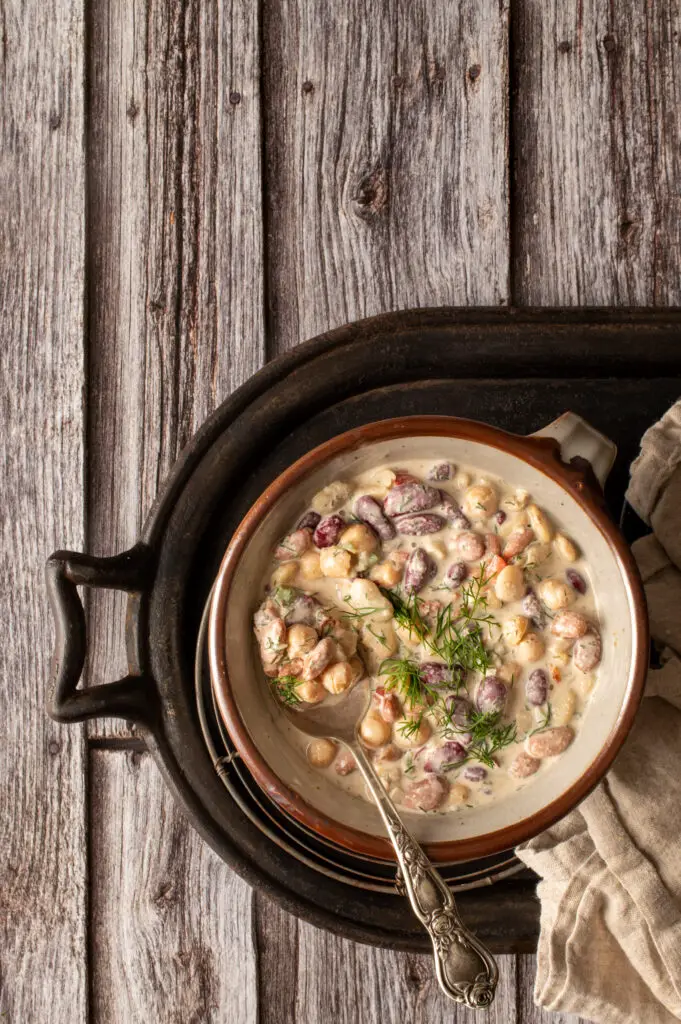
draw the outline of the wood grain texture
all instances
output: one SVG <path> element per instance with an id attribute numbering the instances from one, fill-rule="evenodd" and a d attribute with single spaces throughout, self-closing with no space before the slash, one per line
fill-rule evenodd
<path id="1" fill-rule="evenodd" d="M 83 29 L 81 5 L 63 0 L 32 4 L 8 0 L 1 9 L 0 87 L 3 93 L 0 126 L 0 332 L 2 337 L 0 417 L 4 430 L 0 457 L 3 497 L 0 518 L 0 584 L 6 619 L 0 659 L 0 1015 L 8 1021 L 86 1021 L 86 964 L 85 753 L 82 727 L 66 729 L 48 721 L 45 708 L 53 634 L 44 585 L 43 560 L 58 546 L 82 547 L 84 540 L 83 463 L 83 258 L 84 254 Z"/>
<path id="2" fill-rule="evenodd" d="M 342 5 L 320 5 L 308 0 L 268 0 L 264 7 L 264 98 L 270 350 L 275 353 L 339 324 L 400 307 L 452 304 L 499 304 L 508 300 L 507 73 L 507 5 L 494 0 L 452 6 L 400 0 L 383 3 L 367 18 L 364 6 L 355 0 Z"/>
<path id="3" fill-rule="evenodd" d="M 589 1024 L 586 1020 L 571 1014 L 557 1013 L 544 1010 L 534 1004 L 533 997 L 536 969 L 536 956 L 520 955 L 516 957 L 517 965 L 517 1018 L 518 1024 Z"/>
<path id="4" fill-rule="evenodd" d="M 258 978 L 261 1024 L 427 1024 L 473 1024 L 481 1018 L 479 1014 L 451 1002 L 439 991 L 431 957 L 384 950 L 339 938 L 292 918 L 261 894 L 257 895 Z M 515 956 L 499 957 L 500 979 L 495 1002 L 484 1018 L 492 1024 L 525 1024 L 516 1015 L 516 995 Z"/>
<path id="5" fill-rule="evenodd" d="M 162 1024 L 258 1024 L 257 989 L 251 890 L 203 843 L 181 815 L 150 756 L 136 751 L 116 752 L 94 750 L 91 754 L 92 795 L 91 818 L 92 876 L 92 1019 L 99 1024 L 151 1021 Z"/>
<path id="6" fill-rule="evenodd" d="M 589 4 L 574 0 L 563 3 L 520 0 L 513 5 L 514 73 L 514 303 L 521 305 L 672 305 L 681 302 L 681 280 L 678 272 L 681 255 L 681 125 L 678 114 L 681 95 L 680 9 L 661 0 L 634 0 L 622 5 L 603 0 Z"/>
<path id="7" fill-rule="evenodd" d="M 88 281 L 90 358 L 89 445 L 89 551 L 108 554 L 131 547 L 155 497 L 180 450 L 216 405 L 259 367 L 264 359 L 258 5 L 224 2 L 216 3 L 109 0 L 92 6 L 89 55 L 88 208 L 92 240 Z M 123 623 L 125 602 L 123 596 L 99 591 L 90 597 L 89 626 L 93 639 L 87 679 L 103 682 L 124 673 Z M 124 722 L 92 724 L 90 735 L 126 736 L 132 732 Z"/>

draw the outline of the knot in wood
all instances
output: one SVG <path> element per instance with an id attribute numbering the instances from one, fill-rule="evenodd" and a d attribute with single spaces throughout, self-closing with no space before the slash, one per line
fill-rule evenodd
<path id="1" fill-rule="evenodd" d="M 357 214 L 364 219 L 370 219 L 381 214 L 388 204 L 389 196 L 388 171 L 383 167 L 379 167 L 362 178 L 359 184 L 354 200 Z"/>
<path id="2" fill-rule="evenodd" d="M 616 40 L 612 34 L 606 34 L 603 38 L 603 44 L 604 48 L 608 53 L 612 53 L 616 48 Z"/>
<path id="3" fill-rule="evenodd" d="M 471 82 L 475 82 L 479 77 L 481 73 L 481 64 L 473 64 L 468 70 L 468 77 Z"/>

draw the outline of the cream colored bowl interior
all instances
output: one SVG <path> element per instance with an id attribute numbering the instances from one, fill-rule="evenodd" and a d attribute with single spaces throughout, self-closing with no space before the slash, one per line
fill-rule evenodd
<path id="1" fill-rule="evenodd" d="M 309 767 L 302 753 L 288 740 L 295 727 L 282 717 L 264 679 L 253 637 L 251 619 L 261 597 L 261 588 L 275 542 L 307 507 L 313 494 L 328 482 L 383 464 L 399 465 L 404 458 L 423 458 L 467 464 L 502 477 L 512 485 L 526 488 L 582 549 L 594 583 L 603 636 L 603 658 L 594 690 L 573 743 L 561 757 L 498 804 L 433 815 L 406 814 L 419 841 L 438 842 L 480 836 L 509 826 L 543 809 L 580 778 L 597 756 L 613 730 L 633 683 L 632 640 L 634 611 L 620 565 L 600 531 L 561 486 L 519 458 L 478 442 L 446 437 L 409 437 L 373 443 L 339 456 L 313 472 L 296 490 L 286 493 L 263 520 L 243 554 L 233 577 L 225 625 L 228 672 L 239 711 L 254 743 L 273 772 L 314 807 L 339 823 L 376 835 L 385 835 L 375 806 L 340 789 L 320 773 Z"/>

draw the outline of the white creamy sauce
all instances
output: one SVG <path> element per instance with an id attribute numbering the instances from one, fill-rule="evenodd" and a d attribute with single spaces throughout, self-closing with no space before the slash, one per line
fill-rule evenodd
<path id="1" fill-rule="evenodd" d="M 446 521 L 440 531 L 420 536 L 398 535 L 380 542 L 374 553 L 350 553 L 352 563 L 347 576 L 308 578 L 301 573 L 303 555 L 273 559 L 269 578 L 263 581 L 263 601 L 275 594 L 277 585 L 310 594 L 348 626 L 356 629 L 360 637 L 358 653 L 374 688 L 390 689 L 390 673 L 377 671 L 387 657 L 419 664 L 441 661 L 418 637 L 406 644 L 404 631 L 395 632 L 384 611 L 371 604 L 358 607 L 349 596 L 353 579 L 363 570 L 369 580 L 393 554 L 423 549 L 432 560 L 435 575 L 418 592 L 418 607 L 430 623 L 439 609 L 453 602 L 455 613 L 461 609 L 461 588 L 489 575 L 497 565 L 491 549 L 500 543 L 502 551 L 512 533 L 533 530 L 529 544 L 508 563 L 519 566 L 522 573 L 522 595 L 502 601 L 496 594 L 496 574 L 485 586 L 486 603 L 478 605 L 477 614 L 494 620 L 482 624 L 482 638 L 491 663 L 483 676 L 495 675 L 506 685 L 507 699 L 495 730 L 515 725 L 517 739 L 492 753 L 494 768 L 483 764 L 475 755 L 476 744 L 468 745 L 466 761 L 428 772 L 446 740 L 456 740 L 463 728 L 456 730 L 436 711 L 423 713 L 424 730 L 431 733 L 425 742 L 399 751 L 396 761 L 383 758 L 408 742 L 397 723 L 391 723 L 385 744 L 370 748 L 378 771 L 395 801 L 415 810 L 414 785 L 438 777 L 443 795 L 433 810 L 440 813 L 500 800 L 520 787 L 532 784 L 535 775 L 519 778 L 508 772 L 519 754 L 532 748 L 532 737 L 568 725 L 575 733 L 597 676 L 597 667 L 585 672 L 577 668 L 572 657 L 573 640 L 556 636 L 550 631 L 555 617 L 566 611 L 585 617 L 591 633 L 600 633 L 603 621 L 598 617 L 592 576 L 579 551 L 579 536 L 562 540 L 561 525 L 550 509 L 543 510 L 546 520 L 538 532 L 528 511 L 534 509 L 532 497 L 509 483 L 467 466 L 452 467 L 449 479 L 430 479 L 434 463 L 407 459 L 398 466 L 381 466 L 342 482 L 350 487 L 344 501 L 335 508 L 332 493 L 325 507 L 325 493 L 313 501 L 313 508 L 342 516 L 349 526 L 356 521 L 355 504 L 360 496 L 371 495 L 381 504 L 389 492 L 395 470 L 409 474 L 471 513 L 469 528 Z M 576 571 L 587 586 L 585 595 L 567 583 L 568 608 L 552 609 L 542 602 L 545 627 L 525 621 L 526 633 L 537 634 L 545 647 L 540 656 L 527 661 L 527 649 L 506 633 L 512 620 L 529 618 L 522 605 L 529 587 L 539 596 L 546 592 L 541 583 L 552 579 L 566 585 L 566 571 Z M 485 554 L 466 563 L 468 576 L 457 588 L 448 587 L 447 574 L 453 562 L 458 562 L 457 539 L 463 533 L 474 533 L 485 540 Z M 318 768 L 339 786 L 363 799 L 369 798 L 358 770 L 340 776 L 336 771 L 341 749 L 328 766 Z M 547 701 L 538 707 L 527 703 L 526 681 L 537 668 L 545 671 L 548 682 Z M 470 488 L 490 484 L 496 497 L 491 507 L 470 505 Z M 468 671 L 458 692 L 474 702 L 483 674 Z M 289 669 L 283 640 L 280 673 L 298 678 Z M 556 756 L 538 758 L 537 774 L 546 770 Z M 411 708 L 398 686 L 393 691 L 407 715 Z M 485 777 L 477 781 L 468 777 L 470 767 L 485 769 Z M 434 686 L 441 702 L 454 692 L 451 688 Z M 390 588 L 407 600 L 403 581 L 398 580 Z M 309 738 L 300 732 L 294 740 L 306 752 Z M 441 505 L 413 515 L 443 515 Z M 315 564 L 315 546 L 309 547 L 308 560 Z"/>

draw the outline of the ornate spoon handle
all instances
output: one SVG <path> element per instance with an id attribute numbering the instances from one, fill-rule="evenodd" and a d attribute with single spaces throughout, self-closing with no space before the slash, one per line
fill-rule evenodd
<path id="1" fill-rule="evenodd" d="M 498 979 L 498 968 L 490 952 L 465 926 L 459 916 L 452 893 L 439 874 L 430 863 L 422 849 L 401 821 L 395 806 L 385 790 L 372 764 L 360 744 L 356 743 L 353 748 L 359 767 L 379 809 L 396 852 L 412 908 L 429 934 L 433 944 L 437 977 L 443 991 L 452 999 L 473 1008 L 487 1007 L 492 1003 Z"/>

